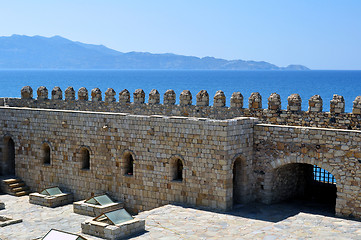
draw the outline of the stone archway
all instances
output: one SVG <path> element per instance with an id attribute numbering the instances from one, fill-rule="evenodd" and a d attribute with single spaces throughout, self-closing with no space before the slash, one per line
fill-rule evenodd
<path id="1" fill-rule="evenodd" d="M 271 163 L 270 171 L 267 171 L 265 175 L 264 188 L 263 202 L 270 203 L 274 203 L 286 200 L 295 199 L 303 200 L 320 204 L 326 208 L 337 213 L 336 203 L 341 200 L 337 196 L 337 190 L 340 190 L 340 186 L 339 177 L 335 170 L 327 164 L 310 160 L 306 162 L 298 161 L 293 161 L 290 157 L 289 159 L 277 160 Z M 334 177 L 333 180 L 325 179 L 321 178 L 317 179 L 315 177 L 315 169 L 321 169 L 322 171 Z"/>
<path id="2" fill-rule="evenodd" d="M 5 136 L 3 139 L 3 150 L 2 169 L 2 175 L 15 175 L 15 144 L 13 140 L 10 136 Z"/>

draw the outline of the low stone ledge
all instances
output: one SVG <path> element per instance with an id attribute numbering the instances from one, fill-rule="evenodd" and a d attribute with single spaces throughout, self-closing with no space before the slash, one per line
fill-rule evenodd
<path id="1" fill-rule="evenodd" d="M 101 222 L 90 220 L 92 221 L 86 221 L 81 224 L 82 233 L 111 240 L 123 239 L 133 234 L 140 233 L 145 231 L 145 220 L 137 219 L 135 219 L 124 222 L 120 224 L 113 225 Z"/>
<path id="2" fill-rule="evenodd" d="M 54 207 L 62 206 L 73 202 L 73 195 L 69 193 L 65 193 L 49 196 L 50 195 L 45 195 L 38 193 L 31 193 L 29 196 L 29 203 L 43 206 L 55 208 Z"/>
<path id="3" fill-rule="evenodd" d="M 0 202 L 0 210 L 5 209 L 5 204 L 2 202 Z"/>
<path id="4" fill-rule="evenodd" d="M 95 217 L 105 212 L 107 212 L 122 208 L 123 208 L 123 203 L 113 203 L 105 205 L 97 205 L 93 204 L 85 203 L 86 200 L 82 200 L 73 203 L 73 209 L 74 213 L 80 214 L 83 215 Z"/>
<path id="5" fill-rule="evenodd" d="M 22 219 L 14 219 L 10 217 L 6 216 L 0 216 L 0 227 L 4 227 L 10 225 L 22 222 Z"/>

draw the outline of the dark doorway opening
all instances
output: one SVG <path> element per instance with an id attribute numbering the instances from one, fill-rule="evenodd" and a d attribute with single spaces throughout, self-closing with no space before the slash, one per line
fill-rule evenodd
<path id="1" fill-rule="evenodd" d="M 272 179 L 270 183 L 271 185 L 270 193 L 272 197 L 271 202 L 291 201 L 295 201 L 307 208 L 316 208 L 322 211 L 334 214 L 337 194 L 336 180 L 332 174 L 325 170 L 315 165 L 299 163 L 293 163 L 284 165 L 274 170 Z"/>
<path id="2" fill-rule="evenodd" d="M 11 137 L 4 137 L 3 144 L 3 156 L 2 171 L 2 175 L 15 175 L 15 146 L 14 142 Z"/>
<path id="3" fill-rule="evenodd" d="M 233 168 L 233 204 L 236 205 L 241 203 L 241 199 L 242 195 L 241 190 L 242 192 L 242 172 L 241 159 L 239 158 L 235 160 Z"/>

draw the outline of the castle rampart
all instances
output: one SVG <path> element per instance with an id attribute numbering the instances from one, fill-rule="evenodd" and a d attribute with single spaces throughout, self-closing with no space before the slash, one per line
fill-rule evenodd
<path id="1" fill-rule="evenodd" d="M 111 112 L 151 115 L 180 116 L 217 119 L 229 119 L 237 117 L 257 117 L 261 123 L 284 125 L 361 130 L 361 95 L 354 100 L 352 113 L 344 113 L 345 103 L 342 96 L 335 95 L 330 102 L 330 112 L 323 112 L 323 101 L 320 95 L 313 95 L 308 101 L 309 105 L 308 111 L 301 111 L 301 104 L 302 100 L 298 94 L 293 94 L 288 97 L 287 102 L 287 107 L 285 110 L 281 109 L 281 98 L 277 93 L 273 93 L 268 99 L 268 107 L 262 108 L 262 96 L 258 93 L 252 93 L 248 100 L 248 107 L 244 108 L 243 95 L 239 92 L 233 93 L 230 99 L 230 107 L 226 106 L 226 97 L 222 91 L 217 91 L 214 97 L 213 106 L 209 106 L 209 95 L 206 90 L 201 90 L 195 97 L 195 104 L 193 104 L 192 93 L 188 90 L 184 90 L 179 97 L 179 104 L 176 104 L 176 94 L 172 89 L 165 92 L 163 97 L 164 103 L 160 104 L 160 95 L 158 91 L 154 89 L 149 93 L 148 99 L 148 103 L 145 103 L 146 97 L 143 89 L 137 89 L 133 94 L 133 102 L 130 101 L 130 95 L 129 91 L 125 89 L 119 93 L 119 102 L 115 98 L 116 92 L 110 88 L 105 92 L 104 102 L 100 88 L 91 89 L 91 99 L 88 98 L 88 91 L 85 87 L 78 90 L 78 98 L 76 101 L 74 88 L 70 87 L 66 89 L 64 101 L 62 95 L 62 91 L 59 87 L 55 87 L 52 91 L 52 95 L 50 99 L 48 97 L 48 90 L 44 87 L 39 87 L 37 91 L 37 99 L 33 98 L 32 93 L 33 91 L 28 85 L 21 90 L 22 99 L 14 98 L 0 98 L 0 106 L 6 105 L 16 107 L 42 108 L 53 109 L 88 111 Z"/>
<path id="2" fill-rule="evenodd" d="M 238 92 L 233 93 L 230 102 L 231 107 L 226 107 L 226 97 L 222 91 L 215 93 L 213 106 L 209 106 L 209 94 L 202 89 L 193 99 L 191 92 L 186 90 L 181 93 L 178 106 L 174 90 L 164 92 L 164 104 L 160 104 L 160 92 L 152 90 L 146 103 L 146 94 L 139 88 L 133 94 L 134 101 L 130 102 L 129 90 L 119 92 L 119 102 L 115 100 L 115 91 L 109 88 L 103 97 L 100 89 L 93 89 L 89 94 L 87 89 L 79 88 L 77 100 L 73 87 L 66 88 L 64 97 L 61 88 L 53 88 L 50 100 L 45 86 L 37 89 L 37 99 L 33 99 L 33 89 L 25 86 L 21 91 L 22 98 L 0 98 L 0 135 L 4 138 L 0 145 L 0 174 L 14 174 L 20 177 L 35 191 L 48 186 L 57 185 L 74 194 L 75 200 L 85 198 L 92 192 L 98 194 L 107 193 L 115 199 L 124 202 L 126 207 L 135 211 L 146 210 L 172 202 L 176 202 L 225 210 L 236 204 L 255 200 L 268 203 L 305 195 L 312 179 L 312 168 L 317 165 L 334 175 L 336 183 L 327 184 L 334 190 L 335 210 L 337 215 L 361 218 L 360 178 L 361 170 L 361 131 L 348 129 L 360 129 L 361 97 L 355 98 L 353 113 L 344 113 L 345 104 L 342 96 L 335 95 L 331 102 L 331 112 L 322 112 L 322 98 L 316 94 L 309 101 L 309 111 L 301 111 L 301 97 L 294 93 L 287 99 L 288 105 L 287 110 L 281 110 L 281 97 L 274 92 L 268 99 L 268 108 L 262 109 L 262 95 L 254 92 L 248 100 L 249 108 L 243 108 L 243 95 Z M 14 164 L 10 164 L 11 158 L 4 153 L 13 146 Z M 7 144 L 11 138 L 13 145 Z"/>

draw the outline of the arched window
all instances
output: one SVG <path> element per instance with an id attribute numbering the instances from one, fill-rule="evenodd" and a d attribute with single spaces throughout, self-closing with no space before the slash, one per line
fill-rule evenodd
<path id="1" fill-rule="evenodd" d="M 183 163 L 181 159 L 179 158 L 173 158 L 170 163 L 171 179 L 174 181 L 182 181 L 183 179 Z"/>
<path id="2" fill-rule="evenodd" d="M 91 169 L 90 168 L 90 154 L 88 149 L 84 147 L 80 151 L 80 160 L 82 165 L 82 169 L 85 170 Z"/>
<path id="3" fill-rule="evenodd" d="M 132 176 L 134 174 L 134 170 L 133 168 L 134 164 L 134 160 L 133 155 L 129 152 L 125 152 L 123 156 L 124 170 L 124 175 Z"/>
<path id="4" fill-rule="evenodd" d="M 42 147 L 42 158 L 43 164 L 50 165 L 51 163 L 51 151 L 50 147 L 48 143 L 44 143 Z"/>

